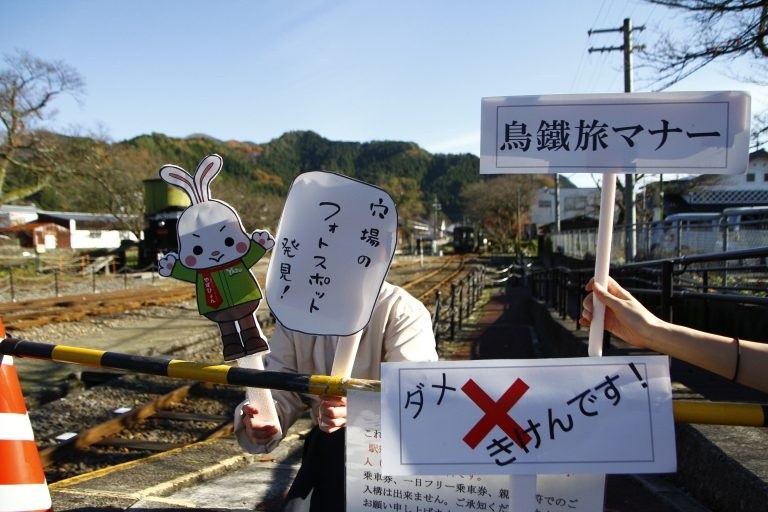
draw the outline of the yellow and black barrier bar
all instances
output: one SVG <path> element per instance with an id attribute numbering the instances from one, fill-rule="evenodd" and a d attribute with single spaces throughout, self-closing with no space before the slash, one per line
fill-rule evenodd
<path id="1" fill-rule="evenodd" d="M 380 391 L 380 381 L 372 380 L 277 372 L 236 367 L 222 364 L 214 365 L 183 360 L 137 355 L 15 339 L 10 337 L 0 340 L 0 354 L 16 357 L 42 359 L 94 367 L 112 368 L 133 372 L 214 383 L 281 390 L 318 395 L 330 395 L 345 396 L 348 390 Z"/>
<path id="2" fill-rule="evenodd" d="M 673 412 L 675 421 L 681 423 L 706 424 L 738 426 L 745 426 L 764 427 L 768 426 L 768 405 L 749 403 L 735 403 L 682 400 L 674 400 L 673 405 Z"/>
<path id="3" fill-rule="evenodd" d="M 377 392 L 381 389 L 381 381 L 361 379 L 345 379 L 327 376 L 298 374 L 241 368 L 225 365 L 213 365 L 183 360 L 137 355 L 15 339 L 9 337 L 0 341 L 0 354 L 17 357 L 43 359 L 95 367 L 111 368 L 140 373 L 222 384 L 272 389 L 319 395 L 345 395 L 350 390 Z M 768 426 L 768 405 L 754 404 L 675 400 L 672 405 L 675 422 L 683 423 L 764 427 Z"/>

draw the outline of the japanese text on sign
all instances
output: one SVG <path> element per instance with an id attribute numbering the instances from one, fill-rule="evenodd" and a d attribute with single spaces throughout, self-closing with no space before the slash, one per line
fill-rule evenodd
<path id="1" fill-rule="evenodd" d="M 397 223 L 397 213 L 392 199 L 381 189 L 341 175 L 327 172 L 307 172 L 298 176 L 290 189 L 276 237 L 276 244 L 267 274 L 266 293 L 270 308 L 278 320 L 291 330 L 320 335 L 349 335 L 362 329 L 369 320 L 377 294 L 394 255 Z"/>
<path id="2" fill-rule="evenodd" d="M 384 363 L 382 370 L 382 427 L 388 439 L 395 439 L 392 445 L 385 444 L 384 462 L 387 473 L 506 473 L 510 474 L 660 472 L 673 470 L 675 466 L 671 395 L 666 357 L 624 358 L 438 363 Z"/>
<path id="3" fill-rule="evenodd" d="M 565 510 L 572 512 L 589 512 L 602 509 L 603 477 L 594 475 L 539 475 L 535 478 L 536 486 L 535 493 L 526 477 L 501 475 L 418 475 L 394 476 L 383 473 L 381 463 L 382 441 L 380 399 L 376 393 L 356 391 L 350 391 L 348 395 L 348 422 L 346 436 L 346 511 L 359 512 L 378 510 L 394 510 L 402 512 L 458 512 L 465 509 L 498 512 L 528 510 L 527 505 L 534 503 L 537 511 L 546 512 Z"/>
<path id="4" fill-rule="evenodd" d="M 392 476 L 382 473 L 381 452 L 382 434 L 380 427 L 379 397 L 376 393 L 351 391 L 349 395 L 348 408 L 350 413 L 346 436 L 346 472 L 347 512 L 357 512 L 379 510 L 397 510 L 403 512 L 429 511 L 456 512 L 466 509 L 485 510 L 491 512 L 508 512 L 513 510 L 514 499 L 509 492 L 509 477 L 496 475 L 490 476 L 469 475 L 433 476 Z"/>
<path id="5" fill-rule="evenodd" d="M 749 96 L 744 93 L 730 92 L 726 93 L 653 93 L 492 98 L 484 98 L 482 104 L 481 173 L 580 172 L 635 172 L 740 173 L 746 169 L 749 137 Z"/>

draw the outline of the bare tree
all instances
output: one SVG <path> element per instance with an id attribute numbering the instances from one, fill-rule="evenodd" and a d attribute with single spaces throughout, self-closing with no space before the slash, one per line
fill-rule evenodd
<path id="1" fill-rule="evenodd" d="M 747 77 L 733 77 L 749 82 L 765 85 L 768 74 L 768 44 L 765 39 L 768 34 L 768 0 L 645 0 L 650 3 L 672 9 L 684 14 L 690 22 L 688 31 L 663 34 L 658 42 L 641 53 L 642 60 L 658 74 L 653 81 L 657 89 L 662 90 L 680 81 L 714 61 L 732 61 L 738 59 L 751 59 L 755 64 L 752 68 L 754 75 Z M 757 139 L 768 130 L 766 114 L 756 115 L 756 126 L 753 132 L 753 138 Z"/>
<path id="2" fill-rule="evenodd" d="M 680 81 L 715 60 L 731 60 L 741 57 L 755 58 L 763 73 L 767 68 L 764 60 L 768 55 L 765 39 L 768 34 L 768 0 L 645 0 L 650 3 L 678 10 L 685 13 L 691 22 L 690 30 L 684 33 L 664 34 L 657 44 L 643 53 L 643 59 L 659 73 L 656 82 L 662 90 Z M 748 77 L 761 83 L 758 77 Z"/>
<path id="3" fill-rule="evenodd" d="M 44 189 L 64 166 L 61 160 L 57 158 L 57 144 L 60 139 L 43 130 L 44 121 L 51 118 L 57 112 L 51 107 L 55 99 L 63 94 L 70 94 L 77 98 L 84 92 L 84 81 L 75 69 L 60 61 L 50 62 L 39 59 L 24 51 L 4 55 L 5 69 L 0 69 L 0 201 L 7 202 L 26 198 Z"/>
<path id="4" fill-rule="evenodd" d="M 496 245 L 503 251 L 507 250 L 514 242 L 520 243 L 519 236 L 528 216 L 531 203 L 539 186 L 552 185 L 552 178 L 543 175 L 521 174 L 512 174 L 492 178 L 466 185 L 462 190 L 461 196 L 465 211 L 480 224 L 481 228 Z"/>

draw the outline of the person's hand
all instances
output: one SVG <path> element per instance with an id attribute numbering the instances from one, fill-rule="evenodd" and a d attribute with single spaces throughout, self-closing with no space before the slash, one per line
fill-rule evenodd
<path id="1" fill-rule="evenodd" d="M 593 301 L 595 297 L 606 306 L 604 324 L 605 329 L 627 342 L 640 348 L 647 348 L 647 341 L 653 326 L 657 325 L 660 321 L 628 292 L 609 276 L 607 286 L 603 287 L 596 283 L 593 278 L 585 287 L 590 292 L 583 301 L 582 315 L 579 321 L 581 325 L 589 327 L 593 316 Z"/>
<path id="2" fill-rule="evenodd" d="M 273 440 L 279 433 L 279 429 L 277 425 L 273 423 L 264 421 L 259 415 L 259 411 L 254 405 L 246 404 L 242 408 L 243 416 L 242 418 L 245 431 L 248 437 L 254 442 L 258 444 L 266 444 Z"/>
<path id="3" fill-rule="evenodd" d="M 347 401 L 346 397 L 336 396 L 321 396 L 320 401 L 318 421 L 318 425 L 321 430 L 327 433 L 332 433 L 347 425 Z"/>

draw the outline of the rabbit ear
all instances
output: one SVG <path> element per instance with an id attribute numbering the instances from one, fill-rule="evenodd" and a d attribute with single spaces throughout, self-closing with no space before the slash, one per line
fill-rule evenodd
<path id="1" fill-rule="evenodd" d="M 194 179 L 196 188 L 200 196 L 202 201 L 206 201 L 210 199 L 210 183 L 219 173 L 223 164 L 223 160 L 218 154 L 213 154 L 206 157 L 199 163 L 195 173 Z"/>
<path id="2" fill-rule="evenodd" d="M 194 204 L 204 201 L 196 189 L 193 178 L 183 169 L 174 165 L 165 165 L 160 170 L 160 175 L 162 179 L 168 183 L 177 187 L 185 191 L 190 198 L 193 204 Z"/>

